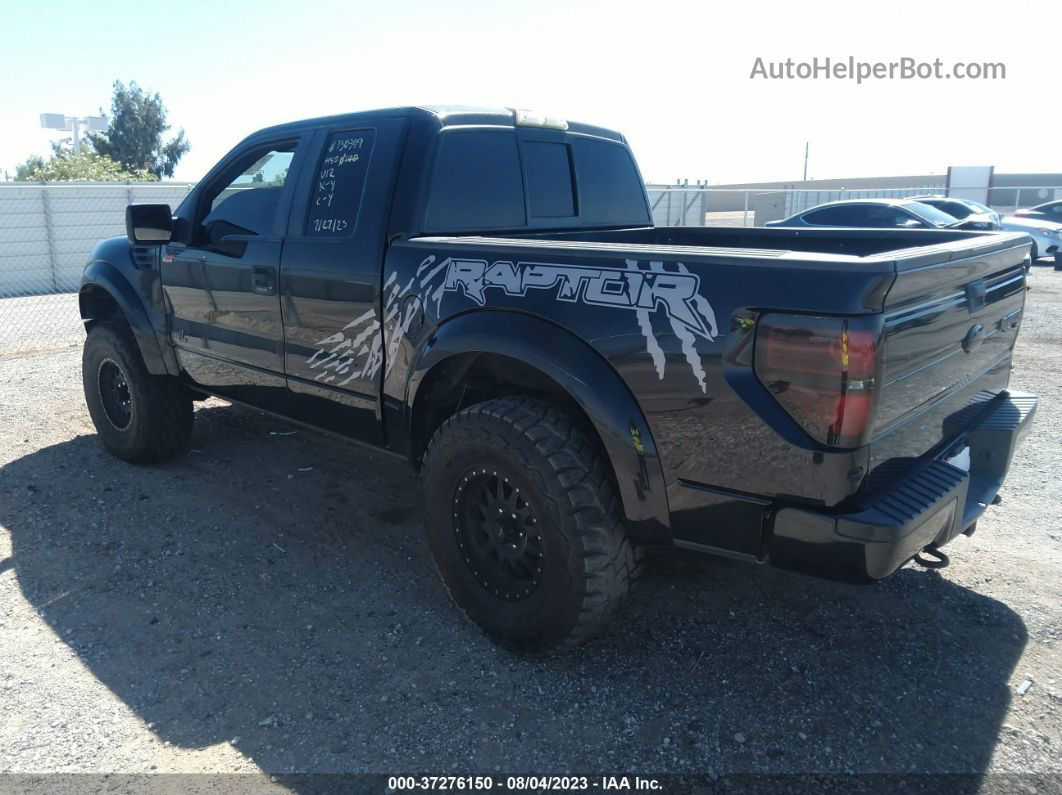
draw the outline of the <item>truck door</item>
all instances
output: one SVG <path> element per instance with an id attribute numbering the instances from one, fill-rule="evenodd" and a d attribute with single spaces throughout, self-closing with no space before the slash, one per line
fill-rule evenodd
<path id="1" fill-rule="evenodd" d="M 233 153 L 199 190 L 189 209 L 182 208 L 182 240 L 166 245 L 161 260 L 162 285 L 171 309 L 170 336 L 183 368 L 196 383 L 218 393 L 275 410 L 283 410 L 288 395 L 283 374 L 283 340 L 278 279 L 283 233 L 290 204 L 291 185 L 299 159 L 300 138 L 296 136 L 278 140 L 255 142 Z"/>
<path id="2" fill-rule="evenodd" d="M 333 127 L 322 130 L 315 140 L 314 155 L 298 185 L 281 262 L 280 293 L 285 336 L 284 353 L 292 416 L 372 444 L 382 444 L 384 438 L 379 404 L 385 357 L 380 296 L 389 214 L 399 158 L 408 120 L 385 117 L 353 127 Z"/>

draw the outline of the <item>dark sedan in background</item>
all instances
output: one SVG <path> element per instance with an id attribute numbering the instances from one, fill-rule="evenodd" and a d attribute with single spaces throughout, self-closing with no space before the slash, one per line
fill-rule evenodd
<path id="1" fill-rule="evenodd" d="M 946 213 L 954 218 L 965 222 L 964 228 L 969 228 L 990 231 L 997 231 L 1002 229 L 1000 214 L 985 205 L 970 199 L 937 195 L 912 197 L 917 202 L 931 206 Z"/>
<path id="2" fill-rule="evenodd" d="M 1014 215 L 1025 218 L 1033 218 L 1045 221 L 1052 221 L 1056 223 L 1062 223 L 1062 200 L 1057 200 L 1038 205 L 1031 208 L 1021 209 L 1015 211 Z"/>
<path id="3" fill-rule="evenodd" d="M 844 200 L 822 204 L 781 220 L 767 222 L 765 226 L 802 227 L 850 227 L 883 228 L 958 229 L 979 229 L 978 222 L 959 219 L 935 207 L 917 200 L 877 198 Z"/>

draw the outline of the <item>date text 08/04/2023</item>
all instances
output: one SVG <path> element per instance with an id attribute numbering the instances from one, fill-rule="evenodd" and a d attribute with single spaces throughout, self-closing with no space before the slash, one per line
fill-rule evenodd
<path id="1" fill-rule="evenodd" d="M 658 778 L 624 775 L 578 776 L 508 776 L 504 779 L 487 776 L 445 776 L 390 776 L 387 781 L 387 792 L 428 790 L 435 791 L 455 790 L 476 791 L 490 791 L 496 788 L 500 791 L 585 791 L 594 790 L 618 792 L 641 792 L 662 791 L 664 786 Z"/>

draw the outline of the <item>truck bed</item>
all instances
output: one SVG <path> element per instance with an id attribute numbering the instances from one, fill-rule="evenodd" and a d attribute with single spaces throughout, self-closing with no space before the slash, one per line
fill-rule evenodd
<path id="1" fill-rule="evenodd" d="M 645 349 L 618 335 L 582 326 L 579 314 L 567 315 L 572 330 L 590 340 L 610 359 L 646 409 L 648 421 L 668 455 L 664 465 L 669 481 L 808 501 L 825 506 L 850 506 L 888 486 L 897 463 L 929 455 L 952 443 L 958 430 L 952 418 L 989 405 L 1008 385 L 1011 354 L 1023 306 L 1028 239 L 1023 235 L 963 231 L 757 228 L 634 228 L 608 230 L 507 235 L 418 238 L 409 242 L 448 256 L 621 268 L 625 262 L 666 269 L 678 264 L 698 277 L 719 325 L 716 337 L 694 341 L 705 371 L 702 398 L 689 398 L 689 385 L 671 361 L 691 358 L 675 335 L 656 334 L 669 366 L 667 377 L 657 378 Z M 863 450 L 825 450 L 779 423 L 761 388 L 749 379 L 742 351 L 752 345 L 740 320 L 770 312 L 855 315 L 884 314 L 884 360 L 873 438 Z M 981 330 L 973 351 L 968 336 L 978 326 Z"/>
<path id="2" fill-rule="evenodd" d="M 969 244 L 979 236 L 985 240 L 987 233 L 951 230 L 822 228 L 818 229 L 745 227 L 645 227 L 645 228 L 568 232 L 551 232 L 521 237 L 544 240 L 643 246 L 658 248 L 676 247 L 747 252 L 751 256 L 797 256 L 810 253 L 818 257 L 842 256 L 863 258 L 892 254 L 914 248 L 934 247 L 954 243 Z"/>

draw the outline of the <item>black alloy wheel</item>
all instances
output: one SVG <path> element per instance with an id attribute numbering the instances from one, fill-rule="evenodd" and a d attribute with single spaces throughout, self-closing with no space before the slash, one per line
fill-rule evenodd
<path id="1" fill-rule="evenodd" d="M 533 507 L 510 476 L 493 468 L 480 468 L 467 471 L 459 483 L 454 497 L 453 524 L 457 542 L 466 563 L 479 583 L 489 592 L 503 599 L 514 601 L 528 598 L 541 582 L 544 548 Z"/>
<path id="2" fill-rule="evenodd" d="M 129 386 L 126 376 L 118 364 L 109 358 L 105 358 L 100 363 L 97 374 L 97 387 L 99 396 L 107 418 L 116 429 L 122 431 L 127 430 L 132 420 L 133 404 Z"/>

